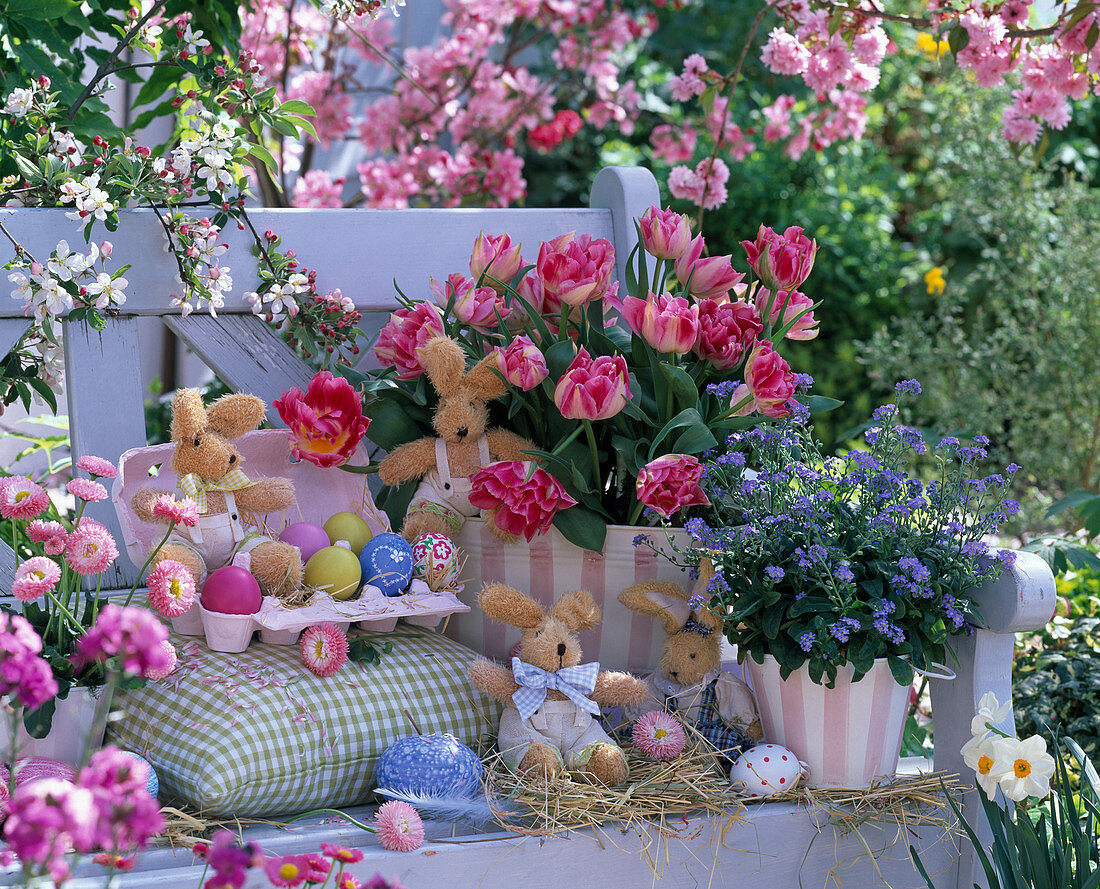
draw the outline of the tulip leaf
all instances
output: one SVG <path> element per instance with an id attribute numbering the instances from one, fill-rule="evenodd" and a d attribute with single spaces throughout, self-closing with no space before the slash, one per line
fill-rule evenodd
<path id="1" fill-rule="evenodd" d="M 659 453 L 658 448 L 672 430 L 698 424 L 706 428 L 702 417 L 697 409 L 693 407 L 684 410 L 669 420 L 653 440 L 650 450 L 650 459 L 654 459 Z"/>
<path id="2" fill-rule="evenodd" d="M 844 404 L 843 400 L 839 400 L 825 396 L 816 395 L 797 398 L 809 409 L 810 413 L 815 414 L 825 413 L 834 410 Z"/>
<path id="3" fill-rule="evenodd" d="M 26 711 L 24 715 L 24 726 L 29 736 L 36 739 L 43 739 L 50 731 L 55 710 L 57 698 L 51 698 L 34 710 Z"/>
<path id="4" fill-rule="evenodd" d="M 567 339 L 555 343 L 545 350 L 545 359 L 552 379 L 556 381 L 561 378 L 576 355 L 574 343 Z"/>
<path id="5" fill-rule="evenodd" d="M 396 401 L 379 399 L 368 405 L 364 412 L 371 422 L 370 431 L 370 440 L 386 451 L 392 451 L 398 446 L 421 437 L 425 434 L 425 430 L 414 420 L 409 407 L 398 404 Z"/>
<path id="6" fill-rule="evenodd" d="M 580 504 L 557 512 L 553 524 L 569 542 L 583 549 L 599 553 L 603 551 L 606 535 L 607 519 Z"/>
<path id="7" fill-rule="evenodd" d="M 413 480 L 396 487 L 383 487 L 376 498 L 376 505 L 385 511 L 389 519 L 392 528 L 400 528 L 414 494 L 418 487 L 418 480 Z"/>
<path id="8" fill-rule="evenodd" d="M 688 454 L 698 454 L 717 447 L 717 439 L 706 425 L 700 422 L 691 424 L 677 439 L 674 449 L 677 453 Z"/>
<path id="9" fill-rule="evenodd" d="M 659 365 L 660 371 L 667 381 L 672 392 L 673 397 L 681 409 L 696 407 L 699 401 L 699 394 L 697 386 L 689 374 L 681 368 L 663 362 Z"/>

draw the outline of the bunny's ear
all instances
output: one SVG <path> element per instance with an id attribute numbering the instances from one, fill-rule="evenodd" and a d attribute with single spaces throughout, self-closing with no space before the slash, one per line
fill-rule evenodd
<path id="1" fill-rule="evenodd" d="M 599 624 L 602 618 L 602 613 L 591 594 L 586 591 L 573 591 L 563 595 L 551 608 L 549 615 L 560 620 L 574 632 L 589 629 Z"/>
<path id="2" fill-rule="evenodd" d="M 545 618 L 545 613 L 541 605 L 529 596 L 502 583 L 487 583 L 478 595 L 478 605 L 487 616 L 500 622 L 525 629 L 533 629 Z"/>
<path id="3" fill-rule="evenodd" d="M 673 635 L 679 632 L 691 614 L 691 609 L 688 603 L 688 594 L 680 585 L 667 581 L 654 580 L 633 585 L 622 592 L 617 600 L 630 610 L 653 617 L 660 621 L 666 634 Z"/>
<path id="4" fill-rule="evenodd" d="M 207 427 L 227 438 L 236 438 L 257 428 L 262 422 L 265 416 L 265 404 L 259 397 L 246 394 L 230 394 L 222 397 L 215 401 L 207 411 Z"/>
<path id="5" fill-rule="evenodd" d="M 439 395 L 444 396 L 452 394 L 460 388 L 465 374 L 465 355 L 460 345 L 450 337 L 438 336 L 429 341 L 425 346 L 418 350 L 418 354 L 431 382 Z"/>
<path id="6" fill-rule="evenodd" d="M 198 389 L 179 389 L 173 399 L 172 410 L 171 437 L 175 441 L 184 441 L 190 439 L 205 428 L 207 423 L 207 414 L 203 404 L 201 394 Z"/>
<path id="7" fill-rule="evenodd" d="M 503 396 L 508 390 L 507 384 L 500 374 L 495 371 L 496 363 L 496 356 L 491 354 L 480 360 L 468 373 L 464 381 L 465 388 L 482 401 L 489 401 Z"/>

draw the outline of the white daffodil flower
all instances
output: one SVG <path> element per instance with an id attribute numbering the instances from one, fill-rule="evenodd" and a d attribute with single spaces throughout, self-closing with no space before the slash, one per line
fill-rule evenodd
<path id="1" fill-rule="evenodd" d="M 1055 759 L 1047 752 L 1045 740 L 1041 736 L 1035 735 L 1021 741 L 1014 738 L 998 738 L 993 740 L 994 763 L 991 770 L 999 776 L 998 780 L 1001 790 L 1008 799 L 1018 802 L 1028 797 L 1044 798 L 1050 793 L 1050 782 L 1055 770 Z"/>

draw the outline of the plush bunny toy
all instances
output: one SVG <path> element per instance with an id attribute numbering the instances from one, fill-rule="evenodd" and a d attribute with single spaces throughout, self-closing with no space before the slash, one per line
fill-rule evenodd
<path id="1" fill-rule="evenodd" d="M 645 683 L 627 673 L 600 671 L 598 663 L 581 664 L 581 650 L 577 632 L 598 625 L 602 615 L 591 594 L 580 590 L 563 595 L 546 613 L 536 600 L 501 583 L 486 584 L 477 599 L 484 613 L 497 620 L 523 629 L 520 656 L 512 659 L 511 670 L 479 657 L 468 667 L 472 684 L 506 706 L 499 725 L 498 747 L 507 764 L 522 771 L 553 776 L 565 767 L 608 785 L 622 784 L 629 774 L 625 755 L 596 721 L 601 705 L 638 705 L 649 695 Z"/>
<path id="2" fill-rule="evenodd" d="M 617 599 L 630 610 L 653 617 L 660 621 L 666 636 L 657 670 L 647 679 L 651 696 L 697 729 L 728 763 L 761 739 L 762 730 L 752 692 L 744 681 L 721 669 L 721 618 L 706 608 L 692 609 L 689 601 L 693 596 L 705 597 L 707 584 L 714 573 L 711 561 L 702 559 L 698 579 L 692 595 L 677 584 L 665 581 L 645 581 L 624 590 Z M 634 718 L 641 713 L 627 710 L 626 716 Z"/>
<path id="3" fill-rule="evenodd" d="M 447 337 L 435 337 L 419 351 L 429 378 L 439 395 L 439 403 L 432 421 L 438 437 L 425 437 L 399 446 L 381 461 L 378 475 L 383 484 L 394 486 L 413 479 L 422 479 L 408 509 L 401 533 L 410 543 L 426 532 L 452 536 L 460 530 L 466 518 L 478 515 L 479 510 L 470 503 L 470 478 L 488 463 L 496 461 L 527 461 L 534 459 L 523 452 L 537 449 L 534 444 L 513 433 L 503 430 L 486 430 L 488 419 L 487 402 L 505 394 L 508 385 L 493 369 L 493 356 L 482 359 L 467 373 L 464 353 L 458 343 Z M 490 515 L 489 530 L 504 542 L 514 542 L 516 537 L 499 528 Z"/>
<path id="4" fill-rule="evenodd" d="M 208 571 L 230 564 L 238 553 L 250 553 L 250 570 L 268 595 L 281 596 L 299 589 L 303 568 L 298 548 L 246 530 L 241 518 L 241 510 L 261 514 L 283 510 L 295 501 L 293 482 L 284 478 L 249 479 L 241 470 L 242 458 L 230 440 L 258 427 L 264 418 L 266 405 L 258 397 L 242 394 L 226 395 L 205 409 L 198 389 L 180 389 L 173 400 L 171 434 L 176 447 L 170 464 L 177 475 L 178 497 L 190 496 L 198 503 L 199 519 L 195 527 L 177 525 L 155 561 L 174 560 L 186 564 L 200 586 Z M 142 488 L 130 500 L 137 516 L 145 522 L 165 522 L 153 514 L 154 502 L 167 491 Z"/>

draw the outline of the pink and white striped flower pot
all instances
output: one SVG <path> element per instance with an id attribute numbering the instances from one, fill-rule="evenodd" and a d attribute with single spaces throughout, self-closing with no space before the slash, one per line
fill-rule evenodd
<path id="1" fill-rule="evenodd" d="M 473 610 L 452 616 L 446 634 L 490 658 L 507 659 L 511 645 L 519 641 L 521 630 L 490 620 L 476 606 L 477 595 L 485 582 L 500 581 L 529 594 L 547 607 L 565 592 L 581 589 L 589 591 L 603 610 L 602 624 L 579 635 L 585 661 L 598 660 L 603 668 L 643 671 L 655 669 L 666 637 L 657 621 L 624 608 L 616 599 L 622 589 L 642 581 L 656 579 L 673 581 L 691 589 L 692 582 L 685 571 L 653 553 L 648 547 L 633 547 L 633 539 L 639 534 L 647 534 L 666 553 L 669 548 L 662 529 L 631 526 L 609 526 L 603 552 L 583 550 L 568 542 L 556 528 L 531 540 L 505 546 L 490 533 L 483 519 L 468 519 L 454 541 L 466 559 L 460 578 L 466 587 L 462 598 Z M 685 531 L 673 531 L 678 546 L 685 547 L 691 542 Z"/>
<path id="2" fill-rule="evenodd" d="M 896 771 L 909 700 L 909 686 L 900 684 L 894 679 L 886 659 L 878 659 L 871 670 L 858 682 L 852 682 L 853 669 L 849 664 L 839 668 L 834 688 L 812 683 L 805 664 L 784 680 L 780 676 L 779 662 L 767 654 L 763 665 L 748 657 L 746 663 L 760 713 L 765 740 L 788 747 L 810 768 L 807 782 L 810 787 L 869 787 L 875 779 L 890 778 Z"/>

